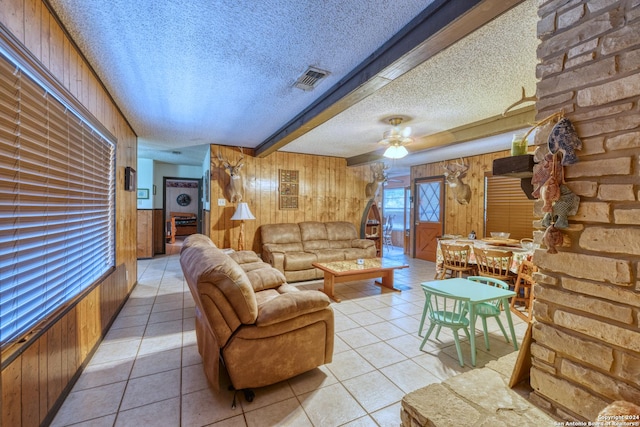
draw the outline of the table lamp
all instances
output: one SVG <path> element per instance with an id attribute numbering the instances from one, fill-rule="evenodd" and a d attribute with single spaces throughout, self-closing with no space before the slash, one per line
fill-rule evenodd
<path id="1" fill-rule="evenodd" d="M 231 218 L 231 220 L 237 220 L 241 221 L 240 228 L 238 243 L 238 251 L 244 250 L 244 220 L 255 220 L 254 216 L 251 212 L 246 202 L 240 202 L 237 207 L 235 212 Z"/>

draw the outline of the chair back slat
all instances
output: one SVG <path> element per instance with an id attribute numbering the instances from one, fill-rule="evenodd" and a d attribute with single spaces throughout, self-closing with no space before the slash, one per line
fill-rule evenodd
<path id="1" fill-rule="evenodd" d="M 426 300 L 428 315 L 431 320 L 446 323 L 462 323 L 466 317 L 469 310 L 468 306 L 470 300 L 469 298 L 453 296 L 447 293 L 424 289 Z"/>
<path id="2" fill-rule="evenodd" d="M 511 251 L 491 250 L 474 247 L 473 249 L 476 260 L 479 275 L 504 280 L 511 280 L 510 268 L 513 260 L 513 254 Z"/>
<path id="3" fill-rule="evenodd" d="M 512 298 L 510 306 L 512 312 L 527 322 L 531 322 L 533 319 L 532 307 L 534 298 L 534 290 L 535 282 L 532 275 L 538 270 L 537 266 L 528 260 L 523 260 L 518 269 L 518 274 L 515 281 L 514 291 L 516 292 L 516 296 Z M 524 304 L 524 312 L 519 310 L 515 305 L 519 303 Z"/>
<path id="4" fill-rule="evenodd" d="M 452 278 L 457 273 L 457 277 L 462 277 L 463 272 L 469 274 L 473 271 L 475 267 L 469 263 L 469 259 L 472 248 L 468 245 L 450 244 L 440 242 L 440 248 L 443 261 L 441 270 L 436 273 L 436 278 L 443 279 L 450 270 Z"/>
<path id="5" fill-rule="evenodd" d="M 467 268 L 469 264 L 469 256 L 471 252 L 471 249 L 469 245 L 457 245 L 441 243 L 441 248 L 445 265 L 445 267 L 447 266 L 459 268 Z"/>
<path id="6" fill-rule="evenodd" d="M 468 329 L 470 322 L 468 317 L 470 298 L 461 297 L 455 296 L 428 288 L 424 284 L 422 288 L 425 294 L 426 299 L 419 330 L 419 336 L 421 333 L 425 318 L 428 315 L 430 322 L 429 329 L 421 343 L 420 350 L 422 350 L 432 331 L 437 325 L 436 340 L 442 326 L 452 329 L 458 357 L 461 366 L 464 366 L 463 358 L 458 333 L 458 329 L 463 329 L 468 338 L 471 336 Z"/>

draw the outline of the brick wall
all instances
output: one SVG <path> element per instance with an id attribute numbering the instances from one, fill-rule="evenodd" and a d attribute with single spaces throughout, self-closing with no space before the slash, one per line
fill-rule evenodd
<path id="1" fill-rule="evenodd" d="M 570 226 L 565 232 L 565 243 L 558 254 L 552 255 L 538 249 L 533 261 L 540 267 L 534 312 L 537 321 L 533 330 L 531 384 L 534 390 L 530 398 L 544 408 L 566 420 L 594 420 L 601 409 L 614 399 L 640 402 L 640 178 L 640 0 L 540 0 L 538 34 L 540 40 L 537 97 L 538 120 L 562 109 L 575 126 L 583 142 L 583 149 L 578 152 L 579 163 L 564 168 L 567 184 L 582 199 L 578 213 L 570 219 Z M 541 139 L 537 144 L 547 143 Z"/>

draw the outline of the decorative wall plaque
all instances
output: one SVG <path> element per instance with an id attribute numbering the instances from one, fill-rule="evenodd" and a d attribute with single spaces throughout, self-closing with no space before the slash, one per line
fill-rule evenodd
<path id="1" fill-rule="evenodd" d="M 299 172 L 296 170 L 279 170 L 279 208 L 282 210 L 293 210 L 298 209 L 299 183 Z"/>

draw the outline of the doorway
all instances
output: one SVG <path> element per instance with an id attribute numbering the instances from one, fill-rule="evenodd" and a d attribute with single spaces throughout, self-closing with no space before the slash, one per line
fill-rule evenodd
<path id="1" fill-rule="evenodd" d="M 435 262 L 437 249 L 438 237 L 443 234 L 444 228 L 444 177 L 430 177 L 421 179 L 415 180 L 415 211 L 414 215 L 415 219 L 415 257 L 427 261 Z"/>
<path id="2" fill-rule="evenodd" d="M 191 234 L 201 233 L 203 208 L 202 197 L 202 179 L 192 178 L 168 177 L 163 177 L 163 212 L 165 236 L 163 240 L 165 247 L 164 253 L 168 253 L 168 244 L 181 245 L 182 240 Z"/>

